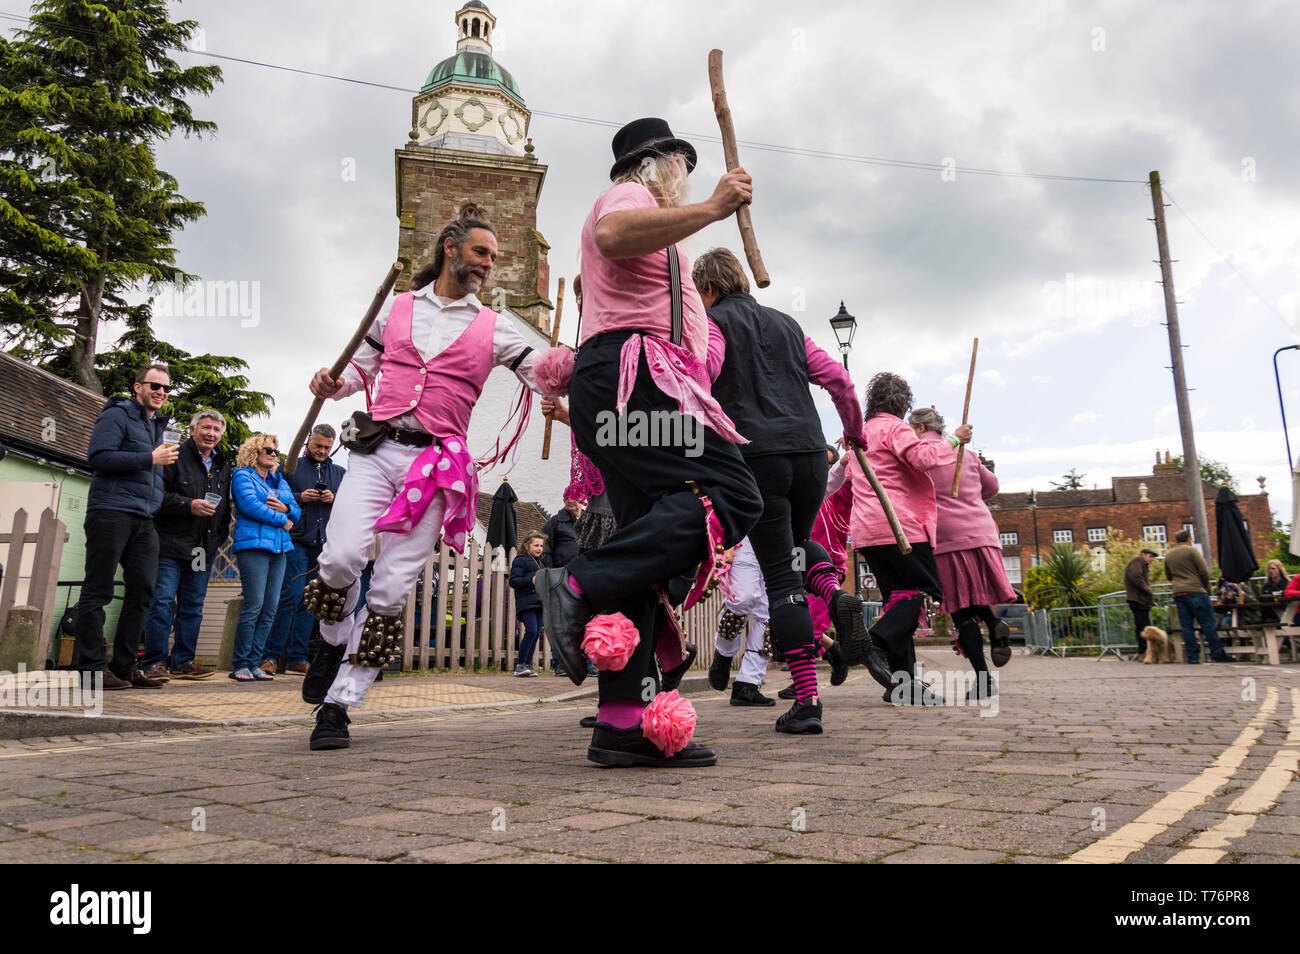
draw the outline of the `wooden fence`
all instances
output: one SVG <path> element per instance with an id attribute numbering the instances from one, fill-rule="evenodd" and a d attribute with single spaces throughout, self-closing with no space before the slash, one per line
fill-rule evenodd
<path id="1" fill-rule="evenodd" d="M 0 632 L 2 632 L 10 609 L 19 605 L 31 606 L 41 611 L 41 634 L 47 634 L 54 609 L 62 550 L 69 537 L 66 527 L 55 515 L 53 509 L 47 508 L 42 512 L 35 532 L 28 532 L 29 514 L 23 509 L 16 510 L 10 532 L 0 532 L 0 547 L 4 551 L 0 561 L 4 566 L 3 582 L 0 586 Z M 27 548 L 34 543 L 34 549 Z"/>
<path id="2" fill-rule="evenodd" d="M 517 550 L 493 550 L 470 539 L 463 556 L 441 546 L 429 558 L 416 585 L 412 589 L 406 604 L 406 636 L 403 646 L 402 669 L 513 670 L 523 629 L 515 618 L 515 591 L 508 585 L 509 569 Z M 683 616 L 687 638 L 699 648 L 696 667 L 707 667 L 712 660 L 714 627 L 721 608 L 721 596 L 716 593 Z M 536 668 L 550 667 L 551 650 L 544 632 L 533 661 Z"/>

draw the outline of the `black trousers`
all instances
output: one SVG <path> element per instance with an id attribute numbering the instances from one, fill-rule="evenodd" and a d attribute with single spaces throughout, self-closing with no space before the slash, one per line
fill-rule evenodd
<path id="1" fill-rule="evenodd" d="M 828 464 L 824 449 L 797 454 L 761 456 L 747 459 L 762 498 L 763 511 L 748 536 L 763 575 L 768 603 L 773 643 L 783 652 L 789 652 L 813 642 L 814 632 L 810 611 L 804 593 L 803 573 L 809 562 L 804 548 L 825 495 Z M 788 598 L 796 594 L 801 598 L 792 604 Z"/>
<path id="2" fill-rule="evenodd" d="M 579 449 L 599 467 L 618 529 L 603 545 L 580 554 L 565 566 L 581 585 L 587 602 L 598 612 L 623 612 L 637 627 L 641 640 L 624 670 L 600 673 L 600 698 L 649 701 L 645 679 L 658 683 L 653 650 L 661 612 L 651 587 L 674 580 L 674 590 L 681 590 L 680 576 L 693 573 L 700 561 L 708 557 L 704 507 L 684 481 L 693 480 L 710 499 L 729 547 L 747 535 L 763 510 L 757 486 L 736 445 L 691 419 L 676 432 L 677 440 L 655 441 L 654 427 L 637 431 L 634 422 L 661 421 L 678 412 L 676 401 L 661 392 L 651 379 L 644 355 L 639 359 L 636 380 L 625 410 L 627 429 L 614 426 L 621 348 L 631 332 L 600 334 L 584 343 L 577 357 L 569 395 L 571 427 Z"/>
<path id="3" fill-rule="evenodd" d="M 1144 629 L 1151 625 L 1150 618 L 1150 608 L 1136 601 L 1128 600 L 1127 602 L 1134 618 L 1135 632 L 1139 654 L 1146 654 L 1146 641 L 1141 635 Z"/>
<path id="4" fill-rule="evenodd" d="M 112 510 L 95 509 L 88 511 L 84 524 L 86 540 L 85 579 L 78 603 L 76 630 L 77 668 L 83 671 L 103 671 L 106 667 L 106 646 L 104 637 L 105 607 L 113 598 L 115 570 L 122 565 L 125 594 L 117 625 L 110 668 L 119 678 L 128 678 L 136 667 L 144 620 L 152 602 L 158 563 L 159 544 L 154 522 L 151 518 Z"/>
<path id="5" fill-rule="evenodd" d="M 913 542 L 911 552 L 903 555 L 896 544 L 861 547 L 856 550 L 869 565 L 885 603 L 896 590 L 916 590 L 937 600 L 943 599 L 935 557 L 930 543 Z M 871 634 L 884 642 L 892 671 L 904 670 L 910 674 L 915 674 L 915 651 L 914 636 L 923 602 L 921 595 L 898 601 L 871 626 Z"/>

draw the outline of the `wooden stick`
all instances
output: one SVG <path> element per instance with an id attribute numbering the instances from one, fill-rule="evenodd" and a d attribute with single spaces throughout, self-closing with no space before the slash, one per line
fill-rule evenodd
<path id="1" fill-rule="evenodd" d="M 714 106 L 721 133 L 727 170 L 730 171 L 740 166 L 733 125 L 722 74 L 722 50 L 714 49 L 708 55 L 708 71 Z M 770 286 L 770 278 L 763 263 L 756 239 L 748 204 L 743 204 L 735 211 L 747 260 L 759 289 Z"/>
<path id="2" fill-rule="evenodd" d="M 911 548 L 906 538 L 888 495 L 879 481 L 864 452 L 860 446 L 853 444 L 853 449 L 858 462 L 881 505 L 901 552 L 905 555 L 911 552 Z"/>
<path id="3" fill-rule="evenodd" d="M 557 287 L 557 297 L 555 315 L 551 332 L 550 345 L 551 349 L 557 347 L 562 313 L 565 284 L 565 278 L 559 277 Z M 549 460 L 553 420 L 551 416 L 546 417 L 541 460 Z"/>
<path id="4" fill-rule="evenodd" d="M 971 360 L 966 391 L 963 413 L 962 424 L 967 424 L 978 346 L 978 338 L 974 338 Z M 950 496 L 955 499 L 958 495 L 965 445 L 963 444 L 958 446 L 956 468 L 953 479 Z"/>
<path id="5" fill-rule="evenodd" d="M 342 375 L 349 362 L 360 346 L 403 269 L 401 262 L 393 262 L 383 282 L 377 290 L 360 324 L 340 357 L 329 370 L 330 378 L 337 379 Z M 324 403 L 324 398 L 315 398 L 299 430 L 291 443 L 283 470 L 286 476 L 294 474 L 300 452 Z"/>

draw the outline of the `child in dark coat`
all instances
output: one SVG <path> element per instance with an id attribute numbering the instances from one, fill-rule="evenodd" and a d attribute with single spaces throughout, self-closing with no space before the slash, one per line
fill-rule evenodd
<path id="1" fill-rule="evenodd" d="M 546 538 L 542 533 L 531 533 L 524 539 L 522 551 L 512 562 L 509 583 L 516 593 L 516 617 L 524 626 L 525 632 L 521 642 L 514 671 L 515 677 L 534 677 L 538 675 L 532 668 L 533 656 L 539 639 L 542 620 L 541 604 L 534 585 L 534 575 L 543 568 L 542 555 Z"/>

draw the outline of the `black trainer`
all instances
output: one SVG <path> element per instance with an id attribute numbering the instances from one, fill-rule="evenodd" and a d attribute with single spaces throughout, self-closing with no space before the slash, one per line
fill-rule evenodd
<path id="1" fill-rule="evenodd" d="M 333 703 L 324 703 L 316 709 L 317 723 L 310 737 L 310 749 L 315 750 L 340 749 L 350 747 L 350 737 L 347 726 L 351 723 L 344 706 Z"/>
<path id="2" fill-rule="evenodd" d="M 717 760 L 715 752 L 709 747 L 692 742 L 671 757 L 666 757 L 661 750 L 644 736 L 639 725 L 622 730 L 605 723 L 597 722 L 588 751 L 588 759 L 604 766 L 617 767 L 647 766 L 652 767 L 697 767 L 714 765 Z"/>
<path id="3" fill-rule="evenodd" d="M 535 575 L 535 588 L 542 605 L 544 627 L 553 652 L 558 658 L 570 680 L 576 685 L 580 685 L 588 675 L 587 664 L 581 651 L 581 646 L 587 624 L 594 615 L 583 600 L 572 592 L 568 585 L 568 572 L 562 568 L 542 568 Z"/>
<path id="4" fill-rule="evenodd" d="M 837 687 L 847 680 L 849 666 L 846 661 L 840 644 L 837 639 L 825 653 L 825 657 L 831 668 L 830 684 Z"/>
<path id="5" fill-rule="evenodd" d="M 999 620 L 990 636 L 991 651 L 990 656 L 995 666 L 1001 667 L 1007 664 L 1011 657 L 1010 628 L 1005 621 Z"/>
<path id="6" fill-rule="evenodd" d="M 715 650 L 715 656 L 708 671 L 708 680 L 711 687 L 718 691 L 725 691 L 729 682 L 733 657 L 724 655 Z"/>
<path id="7" fill-rule="evenodd" d="M 758 685 L 738 681 L 733 684 L 730 705 L 735 706 L 769 707 L 777 705 L 775 700 L 762 694 Z"/>
<path id="8" fill-rule="evenodd" d="M 892 677 L 892 671 L 883 641 L 871 633 L 869 647 L 866 653 L 865 664 L 869 673 L 876 682 L 888 690 L 892 689 L 896 684 Z"/>
<path id="9" fill-rule="evenodd" d="M 336 677 L 345 654 L 346 645 L 335 646 L 322 640 L 315 656 L 311 661 L 308 671 L 305 675 L 301 689 L 301 695 L 304 702 L 313 705 L 322 705 L 327 694 Z"/>
<path id="10" fill-rule="evenodd" d="M 935 707 L 944 705 L 942 698 L 934 694 L 927 686 L 914 679 L 886 690 L 883 696 L 884 701 L 896 706 L 910 706 Z"/>
<path id="11" fill-rule="evenodd" d="M 823 733 L 822 718 L 823 707 L 819 701 L 802 704 L 796 700 L 790 709 L 776 720 L 775 731 L 792 734 L 819 734 Z"/>
<path id="12" fill-rule="evenodd" d="M 796 688 L 793 683 L 778 692 L 778 697 L 783 700 L 793 700 L 797 697 Z"/>
<path id="13" fill-rule="evenodd" d="M 660 692 L 671 692 L 678 688 L 685 674 L 693 663 L 697 655 L 697 648 L 695 644 L 686 641 L 685 646 L 686 653 L 681 663 L 672 669 L 661 673 L 660 686 Z"/>
<path id="14" fill-rule="evenodd" d="M 842 590 L 837 589 L 830 609 L 835 628 L 836 639 L 842 645 L 847 665 L 854 665 L 866 662 L 866 658 L 871 642 L 866 625 L 862 601 L 858 598 Z"/>

